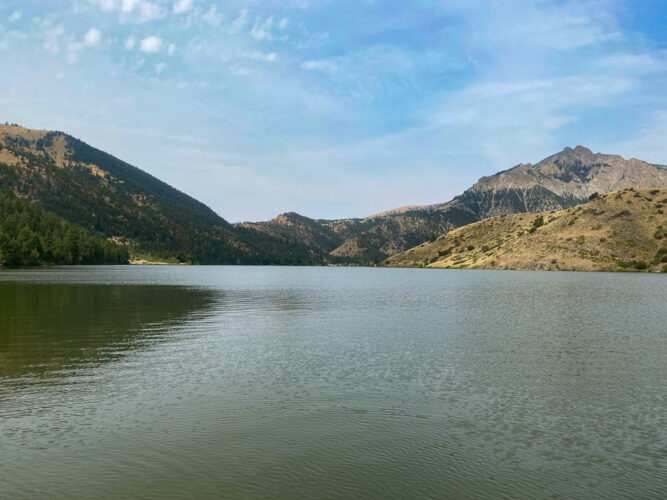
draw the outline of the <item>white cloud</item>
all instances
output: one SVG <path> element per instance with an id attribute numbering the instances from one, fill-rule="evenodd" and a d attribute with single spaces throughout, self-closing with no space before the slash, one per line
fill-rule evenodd
<path id="1" fill-rule="evenodd" d="M 100 7 L 104 9 L 109 10 L 117 8 L 121 15 L 121 22 L 132 21 L 140 23 L 144 23 L 165 17 L 166 12 L 158 4 L 145 0 L 120 0 L 120 4 L 112 3 L 107 0 L 101 0 L 106 4 Z"/>
<path id="2" fill-rule="evenodd" d="M 59 25 L 54 27 L 46 29 L 44 33 L 45 41 L 43 47 L 47 52 L 54 53 L 58 53 L 60 49 L 60 37 L 65 33 L 64 29 L 62 25 Z"/>
<path id="3" fill-rule="evenodd" d="M 243 51 L 238 53 L 239 57 L 254 60 L 266 62 L 273 62 L 277 61 L 277 53 L 273 52 L 269 53 L 264 53 L 260 51 L 254 50 L 256 51 Z"/>
<path id="4" fill-rule="evenodd" d="M 288 23 L 288 19 L 286 18 L 282 18 L 277 24 L 277 28 L 281 30 L 283 30 L 287 28 Z"/>
<path id="5" fill-rule="evenodd" d="M 233 65 L 229 67 L 230 74 L 231 73 L 237 76 L 246 76 L 250 74 L 251 74 L 251 72 L 249 68 L 243 66 L 237 65 Z"/>
<path id="6" fill-rule="evenodd" d="M 246 9 L 242 9 L 239 13 L 238 17 L 232 22 L 229 28 L 229 33 L 234 34 L 241 32 L 244 29 L 248 22 L 248 12 Z"/>
<path id="7" fill-rule="evenodd" d="M 15 22 L 21 19 L 22 17 L 22 12 L 17 10 L 18 11 L 15 11 L 10 15 L 8 19 L 10 23 L 13 22 Z"/>
<path id="8" fill-rule="evenodd" d="M 142 1 L 143 0 L 121 0 L 121 4 L 120 8 L 121 12 L 125 13 L 129 13 L 135 10 Z"/>
<path id="9" fill-rule="evenodd" d="M 78 54 L 82 47 L 81 43 L 75 42 L 70 42 L 67 46 L 67 54 L 66 59 L 69 64 L 75 63 L 78 57 Z"/>
<path id="10" fill-rule="evenodd" d="M 162 62 L 161 62 L 155 65 L 155 71 L 158 76 L 163 72 L 166 67 L 166 63 Z"/>
<path id="11" fill-rule="evenodd" d="M 321 71 L 327 73 L 333 73 L 338 71 L 338 67 L 336 63 L 332 61 L 328 60 L 311 60 L 303 62 L 300 66 L 304 69 L 311 71 L 313 70 L 317 71 Z"/>
<path id="12" fill-rule="evenodd" d="M 189 11 L 193 8 L 193 0 L 177 0 L 173 6 L 173 12 L 176 14 L 181 14 L 185 13 Z"/>
<path id="13" fill-rule="evenodd" d="M 173 43 L 171 43 L 168 45 L 167 52 L 169 56 L 173 56 L 175 52 L 175 44 Z"/>
<path id="14" fill-rule="evenodd" d="M 67 45 L 67 52 L 66 59 L 68 63 L 72 64 L 77 61 L 80 51 L 86 48 L 95 46 L 101 42 L 101 32 L 95 28 L 90 28 L 88 32 L 85 33 L 81 42 L 76 41 L 71 38 Z"/>
<path id="15" fill-rule="evenodd" d="M 628 71 L 647 73 L 667 70 L 667 54 L 664 53 L 659 57 L 649 54 L 619 53 L 602 58 L 600 62 L 601 66 L 611 70 Z"/>
<path id="16" fill-rule="evenodd" d="M 161 38 L 154 36 L 150 36 L 141 40 L 140 45 L 140 51 L 147 53 L 155 53 L 159 51 L 163 46 L 164 42 Z"/>
<path id="17" fill-rule="evenodd" d="M 84 36 L 83 46 L 87 47 L 97 45 L 101 40 L 101 33 L 98 29 L 94 28 L 90 28 L 88 32 Z"/>
<path id="18" fill-rule="evenodd" d="M 560 2 L 531 2 L 507 0 L 503 2 L 493 3 L 488 6 L 488 17 L 491 21 L 491 26 L 482 37 L 493 36 L 486 42 L 517 46 L 524 46 L 528 49 L 543 49 L 570 50 L 620 39 L 621 33 L 614 19 L 604 5 L 604 0 L 585 1 L 581 0 L 572 0 Z M 531 42 L 526 46 L 526 40 Z"/>
<path id="19" fill-rule="evenodd" d="M 131 36 L 128 36 L 124 43 L 124 46 L 126 50 L 131 50 L 135 47 L 136 43 L 136 39 L 134 36 L 130 35 Z"/>
<path id="20" fill-rule="evenodd" d="M 98 0 L 97 3 L 103 11 L 110 11 L 116 8 L 116 0 Z"/>
<path id="21" fill-rule="evenodd" d="M 202 16 L 202 20 L 208 24 L 215 27 L 221 24 L 223 18 L 222 14 L 218 13 L 215 6 L 211 6 L 211 8 Z"/>
<path id="22" fill-rule="evenodd" d="M 273 38 L 272 32 L 271 32 L 274 19 L 273 17 L 268 17 L 262 23 L 259 18 L 257 18 L 251 30 L 251 34 L 255 39 L 259 41 L 266 40 L 272 40 Z"/>
<path id="23" fill-rule="evenodd" d="M 143 2 L 139 8 L 139 15 L 136 21 L 142 23 L 158 19 L 164 16 L 163 10 L 157 5 L 153 3 L 149 2 Z"/>

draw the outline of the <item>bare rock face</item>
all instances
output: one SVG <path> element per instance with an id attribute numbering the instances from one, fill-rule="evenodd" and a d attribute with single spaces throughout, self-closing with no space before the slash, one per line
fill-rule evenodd
<path id="1" fill-rule="evenodd" d="M 667 186 L 667 168 L 635 159 L 626 160 L 620 156 L 596 153 L 582 146 L 578 146 L 574 149 L 567 147 L 562 151 L 543 160 L 536 164 L 521 164 L 513 168 L 488 177 L 483 177 L 460 197 L 464 200 L 471 210 L 477 211 L 480 218 L 516 213 L 520 211 L 533 211 L 563 209 L 586 200 L 593 193 L 603 194 L 628 188 L 658 188 Z"/>

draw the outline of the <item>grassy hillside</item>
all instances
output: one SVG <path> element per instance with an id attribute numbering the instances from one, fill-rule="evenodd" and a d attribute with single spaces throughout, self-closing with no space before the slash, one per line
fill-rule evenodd
<path id="1" fill-rule="evenodd" d="M 535 164 L 522 164 L 488 177 L 483 177 L 469 189 L 449 202 L 425 207 L 410 207 L 388 211 L 366 219 L 350 219 L 339 221 L 317 221 L 321 224 L 335 230 L 342 240 L 339 246 L 330 252 L 329 256 L 348 259 L 365 264 L 378 262 L 455 228 L 494 216 L 530 212 L 560 210 L 584 203 L 592 192 L 606 193 L 630 187 L 667 187 L 667 169 L 635 159 L 626 160 L 619 156 L 595 153 L 579 145 L 575 149 L 568 148 Z M 326 247 L 318 247 L 322 252 Z"/>
<path id="2" fill-rule="evenodd" d="M 253 263 L 261 261 L 266 252 L 243 241 L 235 232 L 233 227 L 203 204 L 135 167 L 63 133 L 32 130 L 13 126 L 0 126 L 0 187 L 8 188 L 16 194 L 36 202 L 45 209 L 96 233 L 125 241 L 139 254 L 149 253 L 161 256 L 192 256 L 201 263 Z"/>
<path id="3" fill-rule="evenodd" d="M 449 268 L 570 270 L 603 271 L 667 271 L 667 189 L 631 189 L 596 197 L 586 204 L 559 211 L 539 212 L 494 217 L 456 229 L 439 238 L 387 259 L 385 265 L 399 267 L 426 267 Z"/>
<path id="4" fill-rule="evenodd" d="M 23 199 L 16 198 L 13 194 L 0 192 L 0 266 L 25 266 L 49 264 L 124 264 L 128 262 L 129 256 L 128 249 L 66 222 L 62 219 L 46 212 L 36 205 Z"/>

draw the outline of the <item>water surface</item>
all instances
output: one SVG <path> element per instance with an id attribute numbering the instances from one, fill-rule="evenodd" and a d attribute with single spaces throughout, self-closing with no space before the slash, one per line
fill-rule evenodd
<path id="1" fill-rule="evenodd" d="M 82 267 L 0 272 L 0 497 L 15 498 L 599 498 L 664 498 L 667 481 L 667 278 L 657 275 L 396 269 L 235 267 Z"/>

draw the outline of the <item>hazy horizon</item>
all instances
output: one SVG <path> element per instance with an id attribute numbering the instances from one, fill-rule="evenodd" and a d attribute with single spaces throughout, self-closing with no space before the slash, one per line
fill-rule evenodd
<path id="1" fill-rule="evenodd" d="M 446 202 L 480 178 L 521 163 L 538 161 L 569 146 L 583 145 L 593 150 L 667 164 L 667 95 L 664 91 L 667 72 L 667 7 L 660 2 L 586 1 L 576 2 L 542 1 L 470 2 L 463 6 L 425 0 L 409 4 L 390 1 L 346 2 L 286 1 L 220 2 L 208 0 L 59 0 L 52 2 L 1 0 L 0 5 L 0 53 L 5 64 L 0 80 L 5 91 L 0 100 L 0 119 L 32 128 L 63 130 L 142 169 L 203 202 L 230 222 L 270 219 L 280 213 L 294 211 L 313 218 L 363 217 L 400 206 Z"/>

